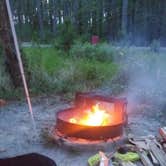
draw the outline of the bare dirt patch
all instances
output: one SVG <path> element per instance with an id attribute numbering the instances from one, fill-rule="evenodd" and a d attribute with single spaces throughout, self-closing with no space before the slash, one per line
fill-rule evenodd
<path id="1" fill-rule="evenodd" d="M 24 102 L 10 102 L 5 106 L 0 109 L 0 158 L 13 156 L 27 153 L 31 152 L 35 152 L 43 154 L 55 160 L 58 166 L 83 166 L 87 165 L 87 159 L 98 151 L 79 151 L 67 150 L 62 148 L 57 145 L 48 137 L 48 133 L 51 128 L 55 123 L 55 116 L 56 112 L 69 106 L 70 103 L 61 99 L 61 97 L 57 96 L 52 97 L 42 97 L 33 99 L 33 110 L 36 124 L 37 132 L 38 137 L 35 134 L 28 110 L 27 104 Z M 164 119 L 164 112 L 158 111 L 154 111 L 157 109 L 152 109 L 153 105 L 149 107 L 139 107 L 135 112 L 130 112 L 129 117 L 129 125 L 127 128 L 127 132 L 140 136 L 141 135 L 147 135 L 151 134 L 156 135 L 160 126 L 166 125 Z"/>

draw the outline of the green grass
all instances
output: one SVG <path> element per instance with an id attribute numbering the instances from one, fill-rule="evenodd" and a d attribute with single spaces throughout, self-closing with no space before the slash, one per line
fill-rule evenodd
<path id="1" fill-rule="evenodd" d="M 156 69 L 160 69 L 160 74 L 163 80 L 164 79 L 166 69 L 165 64 L 166 61 L 165 52 L 155 53 L 150 50 L 145 49 L 129 48 L 114 48 L 114 49 L 107 44 L 102 44 L 94 46 L 88 43 L 80 44 L 82 43 L 77 43 L 72 46 L 70 51 L 67 53 L 56 49 L 52 47 L 48 48 L 35 47 L 31 47 L 23 48 L 23 58 L 26 63 L 24 66 L 26 73 L 27 80 L 31 95 L 58 93 L 72 94 L 76 91 L 87 91 L 102 87 L 106 85 L 110 87 L 116 93 L 122 92 L 127 85 L 128 77 L 126 74 L 130 74 L 130 71 L 142 71 L 146 73 L 151 73 L 155 75 Z M 15 90 L 12 86 L 9 76 L 5 70 L 4 65 L 3 57 L 0 55 L 0 98 L 11 98 L 20 97 L 22 93 L 22 89 L 17 89 Z M 129 71 L 129 73 L 123 73 L 123 71 Z"/>
<path id="2" fill-rule="evenodd" d="M 77 58 L 70 56 L 64 53 L 53 48 L 25 48 L 23 49 L 25 56 L 25 58 L 28 64 L 27 69 L 30 74 L 29 84 L 31 89 L 32 93 L 39 93 L 62 92 L 64 93 L 69 92 L 74 92 L 80 90 L 85 91 L 83 90 L 88 90 L 99 87 L 107 80 L 111 79 L 117 70 L 117 66 L 111 60 L 107 61 L 100 61 L 94 58 L 90 59 L 85 57 Z"/>

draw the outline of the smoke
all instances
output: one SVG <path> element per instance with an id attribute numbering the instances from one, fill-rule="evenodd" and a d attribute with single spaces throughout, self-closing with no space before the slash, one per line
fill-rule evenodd
<path id="1" fill-rule="evenodd" d="M 165 104 L 166 100 L 165 95 L 166 97 L 166 58 L 164 54 L 166 53 L 166 50 L 162 51 L 156 53 L 146 48 L 140 47 L 138 48 L 130 48 L 124 53 L 122 52 L 123 56 L 116 60 L 119 64 L 121 67 L 121 72 L 128 78 L 127 83 L 127 85 L 125 85 L 125 91 L 124 95 L 127 97 L 130 110 L 131 111 L 133 111 L 134 107 L 142 105 L 146 105 L 146 106 L 150 105 L 157 106 L 161 109 Z"/>

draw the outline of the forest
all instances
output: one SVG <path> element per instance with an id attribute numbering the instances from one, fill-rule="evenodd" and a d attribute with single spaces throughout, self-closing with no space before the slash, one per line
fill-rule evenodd
<path id="1" fill-rule="evenodd" d="M 84 41 L 89 40 L 92 35 L 98 35 L 101 39 L 105 41 L 124 44 L 142 46 L 147 46 L 155 40 L 159 41 L 163 45 L 165 46 L 166 34 L 166 11 L 165 9 L 166 5 L 166 1 L 162 0 L 93 0 L 11 0 L 12 7 L 15 24 L 17 29 L 20 41 L 24 41 L 39 40 L 43 42 L 48 42 L 54 40 L 58 38 L 69 38 L 70 42 L 72 42 L 73 38 L 78 38 Z"/>

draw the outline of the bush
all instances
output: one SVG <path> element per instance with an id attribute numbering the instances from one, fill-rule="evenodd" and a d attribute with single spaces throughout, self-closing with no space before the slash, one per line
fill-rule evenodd
<path id="1" fill-rule="evenodd" d="M 70 20 L 65 20 L 64 23 L 58 26 L 58 31 L 57 36 L 58 36 L 54 42 L 54 46 L 56 49 L 60 49 L 65 51 L 69 51 L 70 48 L 74 41 L 76 34 L 74 28 L 74 27 L 71 22 Z"/>
<path id="2" fill-rule="evenodd" d="M 103 62 L 93 59 L 89 60 L 85 58 L 77 59 L 71 57 L 66 55 L 61 56 L 61 52 L 53 48 L 26 48 L 24 50 L 28 64 L 28 69 L 31 74 L 29 82 L 30 83 L 30 87 L 33 93 L 37 93 L 60 92 L 74 92 L 80 90 L 89 90 L 98 87 L 102 85 L 104 81 L 111 79 L 114 74 L 115 74 L 117 70 L 117 66 L 110 62 Z"/>
<path id="3" fill-rule="evenodd" d="M 79 42 L 77 42 L 77 43 L 73 45 L 70 51 L 70 56 L 71 56 L 77 59 L 78 58 L 85 58 L 91 60 L 93 59 L 96 60 L 104 62 L 105 61 L 111 61 L 114 53 L 115 53 L 114 49 L 109 45 L 107 44 L 103 44 L 93 45 L 89 43 L 85 43 L 83 44 Z"/>
<path id="4" fill-rule="evenodd" d="M 74 77 L 75 75 L 75 80 L 79 80 L 80 82 L 85 81 L 88 83 L 91 82 L 96 86 L 101 85 L 104 81 L 109 80 L 110 80 L 115 73 L 116 73 L 117 67 L 115 64 L 108 62 L 100 62 L 95 60 L 91 61 L 83 60 L 79 60 L 81 61 L 77 62 L 77 67 L 76 65 L 77 70 L 75 72 Z"/>

